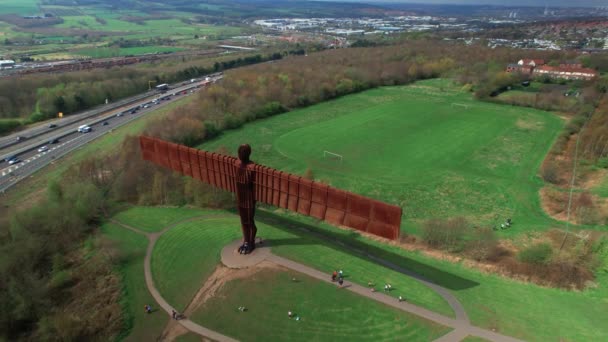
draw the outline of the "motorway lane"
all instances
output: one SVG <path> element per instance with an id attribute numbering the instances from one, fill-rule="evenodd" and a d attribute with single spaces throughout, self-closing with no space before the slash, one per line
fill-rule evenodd
<path id="1" fill-rule="evenodd" d="M 140 109 L 136 114 L 125 114 L 119 117 L 115 115 L 110 115 L 107 119 L 95 124 L 91 125 L 92 131 L 88 133 L 79 133 L 75 131 L 64 137 L 56 144 L 46 145 L 50 150 L 39 153 L 36 149 L 17 155 L 21 162 L 10 166 L 7 162 L 0 164 L 0 193 L 4 193 L 8 189 L 23 179 L 50 163 L 57 162 L 58 158 L 111 131 L 146 114 L 193 93 L 188 91 L 186 94 L 177 94 L 170 99 L 146 109 Z M 163 96 L 173 94 L 173 91 L 169 91 L 169 92 Z M 102 125 L 104 121 L 108 122 L 107 126 Z"/>
<path id="2" fill-rule="evenodd" d="M 15 154 L 25 149 L 33 148 L 37 145 L 42 144 L 54 138 L 71 131 L 75 131 L 77 127 L 89 121 L 95 121 L 101 116 L 111 116 L 115 114 L 148 102 L 153 99 L 171 94 L 189 90 L 199 85 L 202 81 L 192 83 L 190 82 L 183 82 L 179 84 L 174 88 L 169 89 L 164 95 L 157 92 L 150 92 L 119 101 L 113 104 L 79 114 L 75 115 L 71 115 L 62 119 L 53 120 L 52 122 L 59 126 L 55 128 L 49 128 L 48 125 L 51 121 L 44 124 L 0 139 L 0 166 L 3 163 L 6 156 Z M 210 82 L 215 82 L 223 77 L 221 75 L 210 78 Z M 22 136 L 28 138 L 20 142 L 16 143 L 17 136 Z M 117 104 L 121 107 L 116 108 Z"/>
<path id="3" fill-rule="evenodd" d="M 61 132 L 61 130 L 67 126 L 83 120 L 89 119 L 100 114 L 117 109 L 116 106 L 120 106 L 121 109 L 129 106 L 128 103 L 152 96 L 160 93 L 156 92 L 149 92 L 142 95 L 142 94 L 96 108 L 80 113 L 67 116 L 65 118 L 49 120 L 32 128 L 14 133 L 5 137 L 0 138 L 0 155 L 3 155 L 9 148 L 14 149 L 27 144 L 31 143 L 31 137 L 36 137 L 41 134 L 45 133 L 52 134 L 57 134 Z M 20 136 L 26 138 L 25 140 L 18 142 L 16 138 Z M 53 128 L 48 127 L 51 123 L 58 126 Z"/>

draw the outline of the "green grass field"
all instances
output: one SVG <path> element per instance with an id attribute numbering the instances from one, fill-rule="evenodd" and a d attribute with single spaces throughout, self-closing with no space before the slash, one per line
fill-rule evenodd
<path id="1" fill-rule="evenodd" d="M 103 58 L 121 56 L 136 55 L 140 55 L 150 53 L 155 53 L 176 52 L 185 50 L 182 48 L 164 46 L 147 46 L 143 47 L 121 48 L 90 48 L 78 50 L 72 52 L 73 54 L 78 55 L 88 56 L 94 58 Z"/>
<path id="2" fill-rule="evenodd" d="M 347 231 L 324 224 L 317 224 L 310 218 L 293 215 L 286 220 L 292 226 L 320 232 L 333 238 L 358 247 L 386 260 L 416 272 L 449 289 L 460 300 L 473 324 L 479 326 L 530 341 L 595 341 L 604 340 L 608 334 L 608 327 L 602 322 L 604 314 L 608 309 L 608 267 L 604 266 L 598 271 L 595 284 L 584 291 L 570 291 L 543 287 L 506 278 L 469 268 L 461 263 L 454 263 L 425 256 L 419 252 L 411 252 L 398 247 L 367 239 Z"/>
<path id="3" fill-rule="evenodd" d="M 40 14 L 38 7 L 39 0 L 2 0 L 0 3 L 0 14 L 8 14 L 31 15 L 35 15 Z"/>
<path id="4" fill-rule="evenodd" d="M 141 206 L 130 208 L 115 215 L 114 218 L 120 222 L 137 228 L 146 232 L 158 232 L 167 227 L 173 224 L 199 216 L 207 214 L 207 212 L 199 209 L 189 208 L 161 207 L 146 207 Z"/>
<path id="5" fill-rule="evenodd" d="M 538 191 L 543 183 L 536 175 L 540 164 L 563 125 L 562 120 L 550 113 L 532 109 L 485 103 L 473 100 L 469 94 L 460 92 L 446 80 L 427 80 L 408 86 L 379 88 L 248 124 L 242 128 L 227 132 L 218 138 L 198 147 L 212 151 L 223 146 L 234 152 L 240 143 L 247 142 L 253 146 L 253 160 L 280 169 L 301 174 L 310 166 L 315 177 L 332 185 L 402 206 L 404 210 L 403 229 L 408 233 L 417 233 L 420 223 L 429 218 L 463 216 L 478 225 L 497 225 L 510 216 L 516 224 L 504 234 L 511 235 L 531 230 L 544 230 L 557 223 L 548 218 L 540 209 Z M 323 155 L 325 150 L 343 156 L 342 162 Z M 466 104 L 468 109 L 452 104 Z"/>
<path id="6" fill-rule="evenodd" d="M 196 322 L 215 330 L 244 341 L 277 341 L 281 340 L 298 341 L 333 341 L 342 339 L 350 341 L 431 341 L 447 333 L 450 329 L 373 301 L 337 287 L 294 272 L 274 270 L 264 270 L 248 278 L 230 281 L 221 288 L 216 296 L 207 301 L 191 318 Z M 293 311 L 301 320 L 288 319 L 287 311 Z M 241 312 L 236 309 L 240 306 L 245 306 L 249 311 Z M 297 282 L 291 280 L 295 275 Z"/>
<path id="7" fill-rule="evenodd" d="M 166 233 L 158 240 L 152 255 L 151 266 L 155 284 L 157 288 L 166 300 L 182 312 L 201 286 L 213 271 L 220 261 L 220 251 L 225 245 L 239 237 L 240 231 L 238 225 L 232 225 L 231 229 L 221 229 L 227 227 L 223 219 L 209 219 L 206 226 L 202 225 L 201 221 L 196 221 L 180 224 Z"/>
<path id="8" fill-rule="evenodd" d="M 224 26 L 218 26 L 202 24 L 187 24 L 178 19 L 155 19 L 143 21 L 139 24 L 120 19 L 120 16 L 114 15 L 108 15 L 104 14 L 69 16 L 64 17 L 64 22 L 54 26 L 58 28 L 76 28 L 97 31 L 120 32 L 124 33 L 124 38 L 142 38 L 142 34 L 146 37 L 153 37 L 155 36 L 164 37 L 185 35 L 192 37 L 195 35 L 223 35 L 227 36 L 240 34 L 242 29 L 238 27 Z M 95 16 L 103 19 L 106 23 L 101 23 L 96 20 Z"/>
<path id="9" fill-rule="evenodd" d="M 257 216 L 259 236 L 271 241 L 274 253 L 329 273 L 336 268 L 342 268 L 347 276 L 347 280 L 366 285 L 369 279 L 381 285 L 384 281 L 392 282 L 395 296 L 402 294 L 412 303 L 446 314 L 450 310 L 440 297 L 413 281 L 348 250 L 338 244 L 320 239 L 309 231 L 315 232 L 333 240 L 341 241 L 418 273 L 449 289 L 462 303 L 473 324 L 530 341 L 601 341 L 608 335 L 608 326 L 603 325 L 604 313 L 608 311 L 608 269 L 603 269 L 598 273 L 597 284 L 582 292 L 546 288 L 509 279 L 471 269 L 463 265 L 427 257 L 418 252 L 407 251 L 397 247 L 366 239 L 356 234 L 324 224 L 315 223 L 312 219 L 294 215 L 276 214 L 260 211 Z M 210 215 L 208 219 L 179 224 L 160 238 L 154 250 L 152 269 L 159 291 L 171 304 L 184 306 L 188 303 L 219 261 L 219 252 L 226 243 L 240 236 L 238 217 L 234 214 L 222 211 L 199 211 Z M 191 216 L 196 211 L 191 209 L 152 208 L 147 212 L 141 208 L 134 208 L 130 214 L 121 214 L 124 220 L 135 226 L 139 217 L 150 215 L 174 217 L 165 221 L 170 224 Z"/>
<path id="10" fill-rule="evenodd" d="M 206 214 L 209 218 L 179 224 L 162 236 L 155 247 L 152 259 L 152 269 L 156 286 L 164 297 L 182 311 L 219 262 L 219 253 L 224 245 L 240 236 L 238 217 L 226 212 L 176 208 L 133 207 L 114 216 L 119 221 L 152 232 L 159 231 L 164 227 L 192 217 Z M 312 299 L 300 299 L 292 292 L 292 302 L 298 303 L 297 312 L 307 312 L 309 316 L 303 320 L 300 329 L 287 327 L 285 322 L 262 326 L 258 325 L 257 329 L 267 329 L 268 325 L 277 327 L 274 334 L 255 334 L 262 338 L 285 332 L 287 328 L 303 340 L 322 336 L 349 337 L 374 336 L 381 340 L 394 340 L 396 336 L 406 336 L 413 341 L 425 341 L 446 334 L 449 329 L 373 302 L 346 291 L 336 292 L 336 288 L 298 274 L 299 286 L 307 290 L 301 292 L 301 296 Z M 130 254 L 121 270 L 125 284 L 125 305 L 133 323 L 129 340 L 136 340 L 144 335 L 152 338 L 162 327 L 146 332 L 144 327 L 154 323 L 150 317 L 157 319 L 164 314 L 144 315 L 138 308 L 151 301 L 147 291 L 136 291 L 144 285 L 142 259 L 146 244 L 146 238 L 112 224 L 104 224 L 103 233 L 112 240 L 119 242 L 119 247 Z M 355 258 L 335 250 L 313 238 L 303 239 L 271 226 L 261 224 L 265 238 L 276 244 L 275 251 L 287 255 L 303 255 L 301 259 L 307 259 L 310 254 L 304 250 L 325 254 L 324 262 L 331 263 L 345 269 L 348 281 L 368 278 L 354 275 L 360 273 L 374 277 L 382 274 L 382 269 L 370 263 L 356 264 Z M 291 303 L 283 298 L 292 290 L 284 287 L 285 279 L 291 280 L 292 273 L 287 278 L 283 275 L 269 279 L 253 277 L 254 286 L 265 289 L 266 297 L 261 294 L 251 297 L 240 305 L 245 305 L 252 310 L 256 308 L 274 321 L 278 321 L 277 310 Z M 389 272 L 381 277 L 391 281 L 396 292 L 412 294 L 407 296 L 408 301 L 416 304 L 421 294 L 449 314 L 449 306 L 429 290 Z M 193 319 L 210 328 L 233 335 L 234 329 L 226 330 L 226 323 L 242 317 L 231 317 L 237 310 L 218 310 L 205 306 L 194 315 Z M 239 306 L 223 299 L 209 302 L 233 309 Z M 250 330 L 255 324 L 250 315 L 240 322 Z M 293 248 L 293 241 L 301 240 L 302 250 Z M 282 322 L 287 310 L 280 310 Z M 265 302 L 280 303 L 265 306 L 260 304 Z M 353 326 L 353 321 L 366 323 Z M 270 298 L 270 289 L 275 299 Z M 232 291 L 229 284 L 226 291 Z M 311 265 L 319 265 L 314 260 Z"/>
<path id="11" fill-rule="evenodd" d="M 126 327 L 124 335 L 126 341 L 148 341 L 155 340 L 161 333 L 169 320 L 169 316 L 166 313 L 159 311 L 149 314 L 144 313 L 144 305 L 149 304 L 156 308 L 155 302 L 146 287 L 144 276 L 144 258 L 148 242 L 146 237 L 111 223 L 106 223 L 101 228 L 102 234 L 116 245 L 124 256 L 123 261 L 118 269 L 122 277 L 123 290 L 122 303 L 126 318 Z"/>
<path id="12" fill-rule="evenodd" d="M 183 310 L 218 263 L 221 249 L 229 242 L 241 238 L 238 217 L 227 214 L 229 216 L 180 224 L 163 235 L 158 241 L 153 253 L 152 268 L 156 285 L 159 290 L 168 301 Z M 330 244 L 309 236 L 298 236 L 278 228 L 277 224 L 259 223 L 262 238 L 272 241 L 274 253 L 303 263 L 330 274 L 335 269 L 343 269 L 348 280 L 366 286 L 369 280 L 378 283 L 390 282 L 394 289 L 392 296 L 397 297 L 402 294 L 410 302 L 449 316 L 453 316 L 452 310 L 444 300 L 432 291 L 415 281 L 393 271 L 384 269 L 375 264 L 336 248 Z"/>

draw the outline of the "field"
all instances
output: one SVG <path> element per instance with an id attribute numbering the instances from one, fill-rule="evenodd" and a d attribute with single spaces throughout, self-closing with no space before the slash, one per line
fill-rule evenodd
<path id="1" fill-rule="evenodd" d="M 154 248 L 151 265 L 156 286 L 166 300 L 181 310 L 186 308 L 194 295 L 219 262 L 219 252 L 225 244 L 239 238 L 238 218 L 229 212 L 174 208 L 159 208 L 135 207 L 120 213 L 114 217 L 117 221 L 151 232 L 157 232 L 166 227 L 175 226 L 162 235 Z M 397 334 L 410 336 L 414 340 L 425 340 L 445 334 L 449 329 L 410 315 L 369 301 L 351 293 L 336 293 L 336 288 L 297 274 L 299 286 L 307 289 L 299 294 L 310 299 L 295 300 L 299 305 L 297 309 L 308 314 L 300 328 L 291 328 L 303 339 L 318 337 L 319 332 L 317 321 L 327 321 L 321 333 L 339 336 L 362 336 L 377 335 L 379 339 L 393 340 Z M 431 291 L 413 281 L 346 253 L 342 253 L 334 247 L 310 236 L 303 238 L 278 228 L 276 224 L 261 224 L 260 229 L 264 231 L 264 238 L 271 242 L 276 253 L 305 260 L 317 268 L 319 261 L 309 255 L 325 255 L 323 262 L 344 268 L 349 282 L 377 277 L 391 281 L 396 291 L 407 296 L 409 301 L 449 315 L 451 310 L 443 300 Z M 130 341 L 144 335 L 150 337 L 163 330 L 157 327 L 147 333 L 144 329 L 151 317 L 166 316 L 162 313 L 158 315 L 144 315 L 139 308 L 149 301 L 148 292 L 143 290 L 144 284 L 141 252 L 145 249 L 145 238 L 114 224 L 104 224 L 103 234 L 120 245 L 129 256 L 121 269 L 125 283 L 125 309 L 131 319 Z M 238 305 L 222 301 L 224 310 L 218 310 L 205 305 L 193 315 L 192 319 L 217 330 L 233 335 L 233 330 L 225 331 L 227 323 L 240 319 L 243 325 L 253 329 L 257 321 L 252 320 L 253 316 L 238 317 L 236 308 L 243 304 L 252 310 L 256 309 L 276 322 L 277 328 L 286 324 L 282 307 L 290 303 L 282 297 L 291 292 L 285 285 L 282 273 L 270 275 L 272 279 L 256 279 L 255 286 L 266 291 L 264 300 L 260 301 L 262 292 Z M 229 291 L 241 291 L 232 287 L 236 283 L 230 283 L 224 290 Z M 355 321 L 365 322 L 364 326 L 353 326 L 353 319 L 360 316 Z M 279 301 L 280 306 L 261 303 Z M 332 298 L 333 303 L 327 307 L 328 295 Z M 368 315 L 370 304 L 375 315 Z M 270 289 L 277 298 L 270 298 Z M 275 333 L 282 333 L 282 329 L 277 329 Z M 213 300 L 209 305 L 218 305 Z M 265 325 L 255 329 L 265 329 Z M 279 307 L 281 315 L 276 314 Z M 140 292 L 134 289 L 139 286 Z"/>
<path id="2" fill-rule="evenodd" d="M 240 229 L 236 216 L 224 216 L 200 221 L 193 221 L 180 224 L 163 235 L 158 241 L 152 256 L 152 270 L 157 287 L 167 300 L 183 311 L 204 280 L 208 277 L 219 262 L 219 254 L 224 245 L 240 237 Z M 289 232 L 277 229 L 275 224 L 260 223 L 259 228 L 263 233 L 263 239 L 273 240 L 273 251 L 277 254 L 308 264 L 317 269 L 329 272 L 335 268 L 342 268 L 347 272 L 348 280 L 364 285 L 371 280 L 378 282 L 384 281 L 391 282 L 395 289 L 393 296 L 407 295 L 409 301 L 416 304 L 449 316 L 454 315 L 444 300 L 430 290 L 416 282 L 361 258 L 340 250 L 320 240 L 309 237 L 296 236 Z"/>
<path id="3" fill-rule="evenodd" d="M 377 89 L 247 124 L 243 128 L 227 132 L 220 137 L 198 147 L 213 151 L 222 146 L 234 152 L 239 144 L 246 142 L 252 144 L 254 161 L 301 175 L 309 167 L 316 178 L 335 186 L 400 205 L 404 210 L 403 230 L 417 235 L 421 223 L 430 218 L 464 216 L 478 226 L 496 226 L 509 217 L 515 222 L 514 227 L 502 234 L 513 235 L 532 230 L 543 230 L 560 223 L 552 221 L 540 209 L 538 195 L 542 182 L 537 176 L 539 165 L 562 127 L 562 121 L 551 113 L 531 109 L 477 102 L 468 93 L 461 93 L 446 80 L 428 80 L 413 85 Z M 324 150 L 341 155 L 342 161 L 324 156 Z"/>
<path id="4" fill-rule="evenodd" d="M 181 48 L 164 46 L 146 46 L 144 47 L 120 48 L 90 48 L 74 51 L 74 54 L 84 56 L 95 58 L 102 58 L 122 56 L 135 55 L 139 55 L 153 53 L 161 53 L 182 51 L 185 49 Z"/>
<path id="5" fill-rule="evenodd" d="M 99 58 L 160 52 L 171 52 L 180 51 L 186 48 L 208 44 L 208 42 L 241 34 L 248 29 L 243 26 L 215 25 L 192 22 L 188 22 L 195 14 L 176 11 L 170 6 L 164 6 L 151 15 L 145 4 L 139 4 L 140 9 L 111 9 L 100 3 L 76 6 L 44 5 L 39 8 L 36 0 L 3 0 L 0 9 L 0 15 L 14 13 L 21 15 L 40 15 L 44 13 L 50 13 L 62 19 L 62 23 L 32 29 L 21 33 L 19 28 L 0 20 L 0 39 L 21 40 L 18 44 L 0 46 L 0 54 L 6 53 L 16 56 L 26 55 L 45 60 L 88 57 Z M 36 37 L 36 44 L 31 44 L 29 39 Z"/>
<path id="6" fill-rule="evenodd" d="M 114 224 L 107 223 L 102 226 L 102 232 L 104 236 L 115 244 L 125 255 L 124 260 L 118 270 L 122 276 L 123 292 L 123 298 L 122 305 L 125 313 L 127 326 L 125 332 L 126 341 L 136 341 L 153 340 L 162 332 L 163 328 L 169 320 L 168 316 L 163 314 L 149 315 L 145 314 L 143 309 L 145 304 L 154 304 L 154 300 L 147 289 L 145 283 L 143 270 L 144 266 L 144 256 L 148 242 L 145 237 L 134 232 L 132 232 Z"/>
<path id="7" fill-rule="evenodd" d="M 0 7 L 0 15 L 5 14 L 33 15 L 39 14 L 39 10 L 37 5 L 39 1 L 37 0 L 2 0 Z"/>
<path id="8" fill-rule="evenodd" d="M 348 281 L 365 284 L 371 280 L 377 283 L 391 281 L 395 288 L 395 295 L 403 294 L 410 302 L 444 313 L 446 307 L 439 297 L 422 287 L 416 287 L 410 278 L 394 272 L 371 261 L 364 256 L 351 253 L 338 243 L 354 246 L 376 256 L 416 272 L 449 289 L 463 305 L 473 324 L 530 341 L 599 341 L 608 336 L 608 331 L 603 323 L 603 314 L 608 308 L 608 269 L 598 273 L 597 286 L 581 292 L 550 289 L 505 278 L 471 269 L 463 265 L 432 258 L 393 246 L 363 238 L 350 232 L 315 222 L 309 218 L 260 211 L 257 216 L 259 235 L 272 243 L 274 253 L 321 270 L 344 269 Z M 170 303 L 185 306 L 216 265 L 222 244 L 239 236 L 238 217 L 230 212 L 200 210 L 199 215 L 206 215 L 205 219 L 177 224 L 157 241 L 153 254 L 153 274 L 160 292 Z M 169 225 L 197 215 L 197 210 L 169 208 L 133 208 L 117 216 L 126 223 L 137 227 L 140 220 L 151 231 L 158 231 L 165 223 Z M 231 302 L 220 312 L 225 315 L 240 314 L 230 310 L 242 291 L 237 282 L 226 287 L 225 300 Z M 204 324 L 217 324 L 216 329 L 226 329 L 222 320 L 211 319 L 203 308 L 192 317 Z M 273 322 L 276 309 L 265 313 Z M 210 308 L 218 312 L 217 303 L 209 301 Z M 279 310 L 278 320 L 284 318 L 285 310 Z M 341 315 L 338 310 L 333 317 L 338 323 Z M 275 275 L 277 283 L 282 284 L 280 273 Z M 259 304 L 247 302 L 246 306 L 253 308 Z M 305 316 L 316 317 L 317 313 L 310 315 L 307 307 Z M 159 218 L 167 216 L 161 225 Z M 272 324 L 287 324 L 292 322 L 280 322 Z M 279 287 L 277 293 L 285 291 Z"/>
<path id="9" fill-rule="evenodd" d="M 257 273 L 245 280 L 241 279 L 230 281 L 191 318 L 195 321 L 202 323 L 214 330 L 219 331 L 244 341 L 276 341 L 280 340 L 299 341 L 328 341 L 344 339 L 350 341 L 397 341 L 431 341 L 447 333 L 449 329 L 364 298 L 358 295 L 294 272 L 273 270 L 266 270 Z M 286 317 L 289 310 L 301 317 L 300 321 Z M 249 311 L 243 313 L 235 309 L 244 305 Z M 296 277 L 297 282 L 292 282 L 292 277 Z"/>

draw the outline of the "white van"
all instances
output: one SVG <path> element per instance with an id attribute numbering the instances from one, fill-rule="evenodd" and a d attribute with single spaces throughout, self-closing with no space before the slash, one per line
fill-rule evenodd
<path id="1" fill-rule="evenodd" d="M 87 125 L 81 125 L 80 127 L 79 125 L 77 132 L 82 133 L 87 133 L 92 131 L 91 127 Z"/>

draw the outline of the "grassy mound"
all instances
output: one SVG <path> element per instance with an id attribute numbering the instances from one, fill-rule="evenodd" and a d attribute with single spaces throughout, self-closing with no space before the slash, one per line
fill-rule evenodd
<path id="1" fill-rule="evenodd" d="M 229 281 L 192 316 L 193 320 L 213 329 L 241 340 L 256 341 L 276 341 L 280 340 L 301 341 L 329 341 L 339 339 L 354 341 L 396 341 L 431 341 L 447 333 L 450 329 L 387 306 L 301 274 L 276 270 L 263 270 L 248 278 Z M 287 318 L 289 310 L 302 319 L 298 320 Z M 247 312 L 238 311 L 238 306 L 246 306 Z M 295 275 L 297 282 L 291 280 Z"/>
<path id="2" fill-rule="evenodd" d="M 152 255 L 152 270 L 156 286 L 168 302 L 183 310 L 219 262 L 221 249 L 229 242 L 241 237 L 238 216 L 230 215 L 224 218 L 213 218 L 180 224 L 163 235 L 158 241 Z M 314 237 L 297 235 L 281 227 L 281 223 L 266 223 L 258 222 L 259 235 L 272 244 L 274 253 L 278 254 L 326 272 L 329 276 L 334 269 L 343 269 L 348 280 L 365 286 L 371 280 L 379 285 L 389 281 L 394 289 L 392 295 L 396 296 L 402 295 L 412 303 L 449 316 L 453 316 L 452 310 L 442 298 L 431 290 L 410 278 L 380 266 L 342 249 Z"/>

